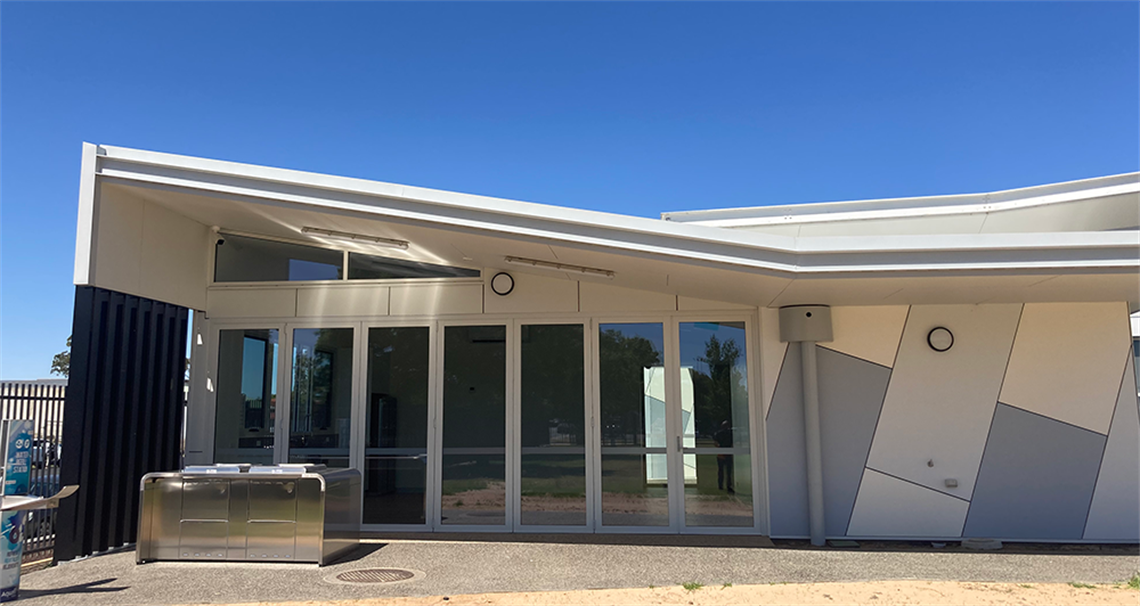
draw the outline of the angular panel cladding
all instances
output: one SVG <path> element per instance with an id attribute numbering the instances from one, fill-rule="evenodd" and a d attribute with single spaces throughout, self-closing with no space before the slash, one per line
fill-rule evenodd
<path id="1" fill-rule="evenodd" d="M 932 490 L 867 468 L 863 478 L 848 530 L 848 535 L 854 537 L 898 537 L 951 538 L 960 536 L 969 505 L 967 501 Z"/>
<path id="2" fill-rule="evenodd" d="M 997 305 L 917 305 L 911 307 L 869 457 L 868 466 L 893 476 L 965 499 L 970 498 L 1022 307 L 1018 304 Z M 926 340 L 929 333 L 935 327 L 945 327 L 954 334 L 954 345 L 947 351 L 935 351 Z"/>
<path id="3" fill-rule="evenodd" d="M 770 518 L 771 522 L 770 535 L 784 537 L 803 537 L 809 534 L 806 469 L 801 352 L 799 343 L 788 343 L 767 418 L 767 445 Z"/>
<path id="4" fill-rule="evenodd" d="M 964 536 L 1035 540 L 1070 540 L 1082 538 L 1106 439 L 1103 435 L 999 403 L 992 424 L 964 531 Z"/>
<path id="5" fill-rule="evenodd" d="M 824 483 L 825 527 L 827 536 L 843 536 L 848 524 L 890 374 L 891 369 L 819 347 L 818 360 Z M 768 421 L 769 435 L 768 444 L 772 525 L 771 534 L 775 536 L 805 536 L 808 532 L 806 470 L 800 344 L 794 343 L 788 348 Z"/>
<path id="6" fill-rule="evenodd" d="M 761 327 L 760 352 L 761 376 L 762 381 L 761 392 L 763 414 L 767 417 L 788 346 L 788 344 L 780 341 L 778 321 L 778 310 L 769 308 L 760 308 Z"/>
<path id="7" fill-rule="evenodd" d="M 1089 540 L 1117 540 L 1140 541 L 1140 412 L 1138 408 L 1135 368 L 1130 349 L 1127 356 L 1124 379 L 1121 386 L 1104 453 L 1083 538 Z"/>
<path id="8" fill-rule="evenodd" d="M 1130 345 L 1128 314 L 1125 303 L 1027 303 L 1023 313 L 999 400 L 1004 403 L 1103 434 L 1108 434 L 1121 376 L 1119 357 Z"/>
<path id="9" fill-rule="evenodd" d="M 822 443 L 825 514 L 825 528 L 828 536 L 841 536 L 845 534 L 854 504 L 891 373 L 891 369 L 846 355 L 820 348 L 818 352 L 819 389 Z"/>
<path id="10" fill-rule="evenodd" d="M 832 308 L 832 320 L 834 337 L 832 341 L 819 344 L 824 348 L 843 353 L 887 367 L 893 367 L 909 306 L 842 306 Z"/>

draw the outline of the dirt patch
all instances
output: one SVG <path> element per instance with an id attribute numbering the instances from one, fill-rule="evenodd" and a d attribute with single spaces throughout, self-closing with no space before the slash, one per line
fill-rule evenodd
<path id="1" fill-rule="evenodd" d="M 713 586 L 687 589 L 679 586 L 637 589 L 591 590 L 552 592 L 495 593 L 413 598 L 383 598 L 327 602 L 294 602 L 286 606 L 350 606 L 519 605 L 677 605 L 707 606 L 764 604 L 808 605 L 829 604 L 894 605 L 978 605 L 982 606 L 1040 604 L 1065 606 L 1104 605 L 1134 606 L 1140 602 L 1140 592 L 1121 585 L 975 583 L 931 581 L 884 581 L 880 582 Z M 259 603 L 265 605 L 286 603 Z"/>

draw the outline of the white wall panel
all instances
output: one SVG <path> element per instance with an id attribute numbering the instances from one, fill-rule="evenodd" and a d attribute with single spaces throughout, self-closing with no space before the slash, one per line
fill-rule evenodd
<path id="1" fill-rule="evenodd" d="M 103 194 L 98 204 L 97 236 L 95 240 L 94 261 L 95 270 L 92 285 L 200 310 L 205 308 L 208 279 L 209 229 L 204 225 L 135 196 L 116 191 Z"/>
<path id="2" fill-rule="evenodd" d="M 212 244 L 211 233 L 208 227 L 156 204 L 145 202 L 144 207 L 144 221 L 142 235 L 140 278 L 140 294 L 158 300 L 171 302 L 198 310 L 205 309 L 210 267 L 208 253 Z"/>
<path id="3" fill-rule="evenodd" d="M 888 367 L 893 366 L 908 310 L 908 306 L 856 306 L 850 307 L 840 306 L 831 308 L 834 339 L 830 342 L 820 343 L 823 347 Z"/>
<path id="4" fill-rule="evenodd" d="M 771 308 L 760 308 L 761 327 L 760 360 L 761 366 L 762 400 L 761 400 L 763 415 L 767 417 L 788 345 L 779 340 L 779 310 Z"/>
<path id="5" fill-rule="evenodd" d="M 1025 305 L 1000 397 L 1004 403 L 1103 434 L 1108 433 L 1121 379 L 1120 356 L 1130 345 L 1127 307 L 1125 303 L 1030 303 Z"/>
<path id="6" fill-rule="evenodd" d="M 583 281 L 580 285 L 580 307 L 582 312 L 662 311 L 675 311 L 677 307 L 677 296 L 670 294 L 617 287 L 609 285 Z"/>
<path id="7" fill-rule="evenodd" d="M 1130 350 L 1127 357 L 1125 375 L 1120 390 L 1083 537 L 1092 540 L 1140 540 L 1140 412 L 1137 405 L 1135 368 Z"/>
<path id="8" fill-rule="evenodd" d="M 209 291 L 207 298 L 207 314 L 210 319 L 256 317 L 294 317 L 296 313 L 296 288 L 264 288 L 248 289 L 214 288 Z"/>
<path id="9" fill-rule="evenodd" d="M 490 281 L 498 272 L 494 270 L 485 270 L 484 309 L 486 313 L 568 312 L 578 312 L 578 282 L 573 280 L 513 272 L 508 272 L 515 280 L 514 288 L 507 296 L 501 296 L 493 292 L 490 286 Z"/>
<path id="10" fill-rule="evenodd" d="M 432 283 L 434 284 L 396 285 L 391 287 L 390 315 L 436 315 L 481 313 L 483 302 L 483 284 L 450 284 Z"/>
<path id="11" fill-rule="evenodd" d="M 303 317 L 340 316 L 366 316 L 387 315 L 389 308 L 389 288 L 384 286 L 370 285 L 308 288 L 299 288 L 297 292 L 297 316 Z"/>
<path id="12" fill-rule="evenodd" d="M 971 496 L 1022 307 L 1016 304 L 999 305 L 947 305 L 913 306 L 910 311 L 869 458 L 868 466 L 921 485 L 966 498 Z M 927 333 L 936 326 L 948 327 L 956 337 L 953 347 L 948 352 L 935 352 L 927 343 Z M 957 488 L 945 487 L 948 477 L 958 481 Z"/>
<path id="13" fill-rule="evenodd" d="M 956 537 L 961 535 L 969 505 L 967 501 L 949 496 L 894 478 L 868 468 L 864 474 L 855 504 L 847 534 L 854 537 Z"/>
<path id="14" fill-rule="evenodd" d="M 682 296 L 677 296 L 677 309 L 680 311 L 703 311 L 708 310 L 712 311 L 721 310 L 752 310 L 756 307 L 739 304 L 723 302 L 719 301 Z"/>
<path id="15" fill-rule="evenodd" d="M 130 294 L 140 294 L 140 274 L 144 217 L 144 202 L 136 197 L 103 195 L 96 205 L 97 221 L 97 235 L 95 240 L 94 263 L 95 270 L 92 285 Z"/>

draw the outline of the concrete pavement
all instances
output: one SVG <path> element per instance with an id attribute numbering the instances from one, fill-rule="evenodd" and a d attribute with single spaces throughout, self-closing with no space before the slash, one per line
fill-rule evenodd
<path id="1" fill-rule="evenodd" d="M 1016 549 L 1022 553 L 924 549 L 866 545 L 859 550 L 807 549 L 794 543 L 766 548 L 767 539 L 712 537 L 530 536 L 520 535 L 418 539 L 400 538 L 372 543 L 338 563 L 323 568 L 301 564 L 232 564 L 159 562 L 136 566 L 133 551 L 102 555 L 26 574 L 21 586 L 21 602 L 32 606 L 56 604 L 133 605 L 353 599 L 370 597 L 441 595 L 488 592 L 533 591 L 666 586 L 693 581 L 709 585 L 912 579 L 1033 583 L 1054 582 L 1112 583 L 1127 579 L 1140 569 L 1137 547 Z M 330 583 L 324 579 L 344 571 L 369 567 L 405 568 L 424 573 L 411 580 L 393 584 L 357 585 Z"/>

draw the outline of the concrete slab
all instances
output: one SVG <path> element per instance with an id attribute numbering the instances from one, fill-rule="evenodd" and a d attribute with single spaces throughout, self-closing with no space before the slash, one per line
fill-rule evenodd
<path id="1" fill-rule="evenodd" d="M 755 547 L 767 540 L 757 537 L 574 537 L 542 535 L 490 536 L 482 540 L 390 540 L 373 544 L 350 560 L 322 568 L 313 565 L 281 564 L 154 563 L 137 566 L 132 552 L 98 556 L 27 574 L 22 583 L 20 603 L 34 606 L 83 604 L 89 606 L 329 600 L 473 593 L 665 586 L 694 581 L 708 585 L 787 582 L 860 581 L 886 579 L 911 579 L 1020 582 L 1117 582 L 1135 572 L 1136 553 L 1119 547 L 1107 553 L 1071 554 L 970 553 L 772 548 Z M 367 567 L 397 567 L 423 572 L 422 576 L 406 582 L 365 586 L 329 583 L 323 579 L 340 572 Z"/>

